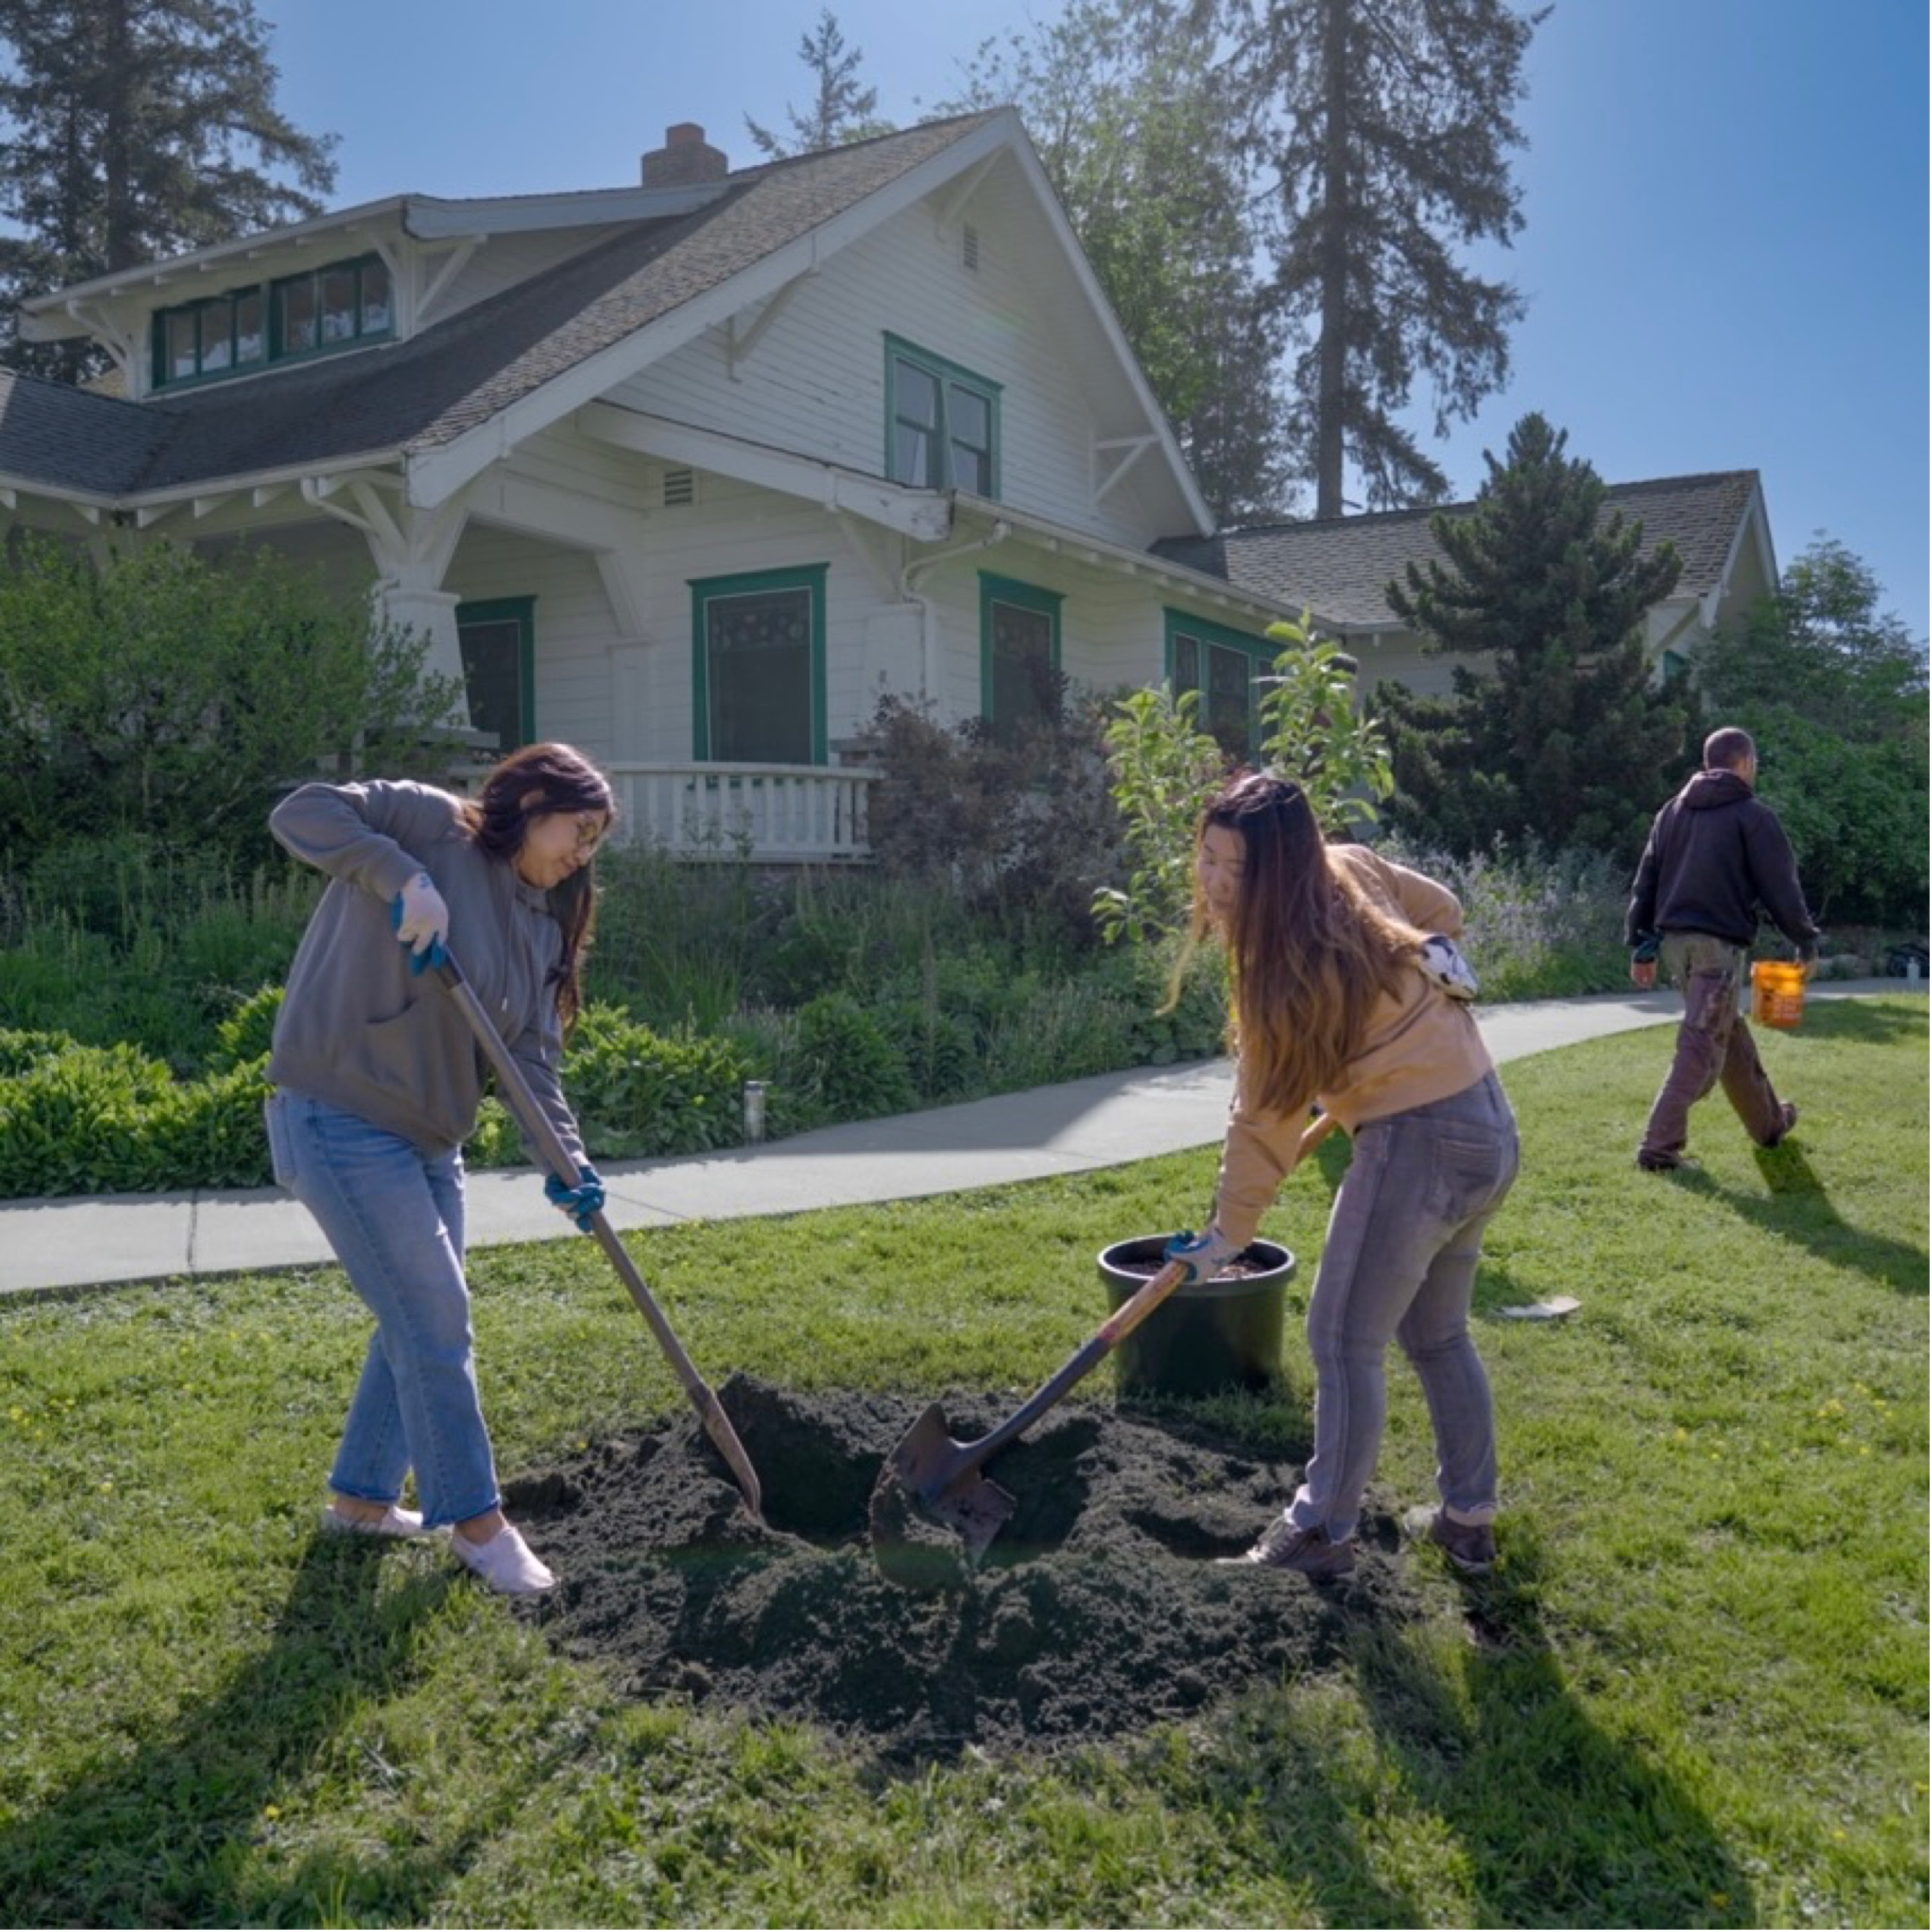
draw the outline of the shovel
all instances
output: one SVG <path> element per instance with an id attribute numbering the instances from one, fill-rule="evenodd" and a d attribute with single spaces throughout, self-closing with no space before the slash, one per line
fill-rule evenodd
<path id="1" fill-rule="evenodd" d="M 941 1405 L 931 1404 L 890 1453 L 876 1491 L 870 1519 L 876 1556 L 887 1575 L 911 1580 L 930 1568 L 896 1526 L 886 1492 L 896 1488 L 922 1516 L 956 1533 L 964 1547 L 967 1568 L 975 1568 L 1018 1504 L 1012 1494 L 979 1473 L 983 1465 L 1055 1405 L 1122 1340 L 1154 1312 L 1187 1276 L 1186 1264 L 1171 1262 L 1121 1306 L 1040 1390 L 1002 1424 L 975 1442 L 962 1442 L 950 1437 Z M 1325 1113 L 1304 1131 L 1288 1171 L 1291 1172 L 1324 1139 L 1336 1124 Z"/>
<path id="2" fill-rule="evenodd" d="M 752 1517 L 761 1520 L 761 1486 L 748 1454 L 715 1394 L 692 1364 L 629 1254 L 601 1210 L 592 1215 L 590 1229 L 628 1292 L 700 1418 L 704 1430 L 731 1470 Z M 446 950 L 442 963 L 434 969 L 452 998 L 495 1072 L 501 1096 L 550 1171 L 567 1186 L 576 1186 L 580 1178 L 576 1166 L 454 957 Z"/>

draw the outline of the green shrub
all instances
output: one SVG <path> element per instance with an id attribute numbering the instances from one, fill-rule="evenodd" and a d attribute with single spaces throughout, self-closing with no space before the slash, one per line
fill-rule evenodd
<path id="1" fill-rule="evenodd" d="M 271 1051 L 273 1029 L 284 1000 L 285 988 L 279 985 L 266 985 L 246 998 L 217 1028 L 217 1047 L 210 1064 L 216 1071 L 226 1071 L 259 1060 L 265 1060 Z"/>
<path id="2" fill-rule="evenodd" d="M 824 994 L 799 1010 L 796 1054 L 800 1072 L 834 1119 L 860 1119 L 914 1109 L 919 1100 L 905 1059 L 876 1018 L 848 994 Z"/>
<path id="3" fill-rule="evenodd" d="M 143 1178 L 134 1184 L 148 1190 L 184 1190 L 218 1186 L 262 1186 L 273 1181 L 272 1166 L 262 1108 L 269 1092 L 264 1057 L 195 1082 L 174 1084 L 145 1108 L 136 1126 Z"/>
<path id="4" fill-rule="evenodd" d="M 170 1094 L 174 1083 L 166 1065 L 126 1045 L 88 1047 L 56 1036 L 0 1083 L 0 1198 L 136 1190 L 171 1184 L 155 1177 L 142 1132 L 148 1111 Z"/>
<path id="5" fill-rule="evenodd" d="M 529 1158 L 520 1132 L 509 1109 L 494 1094 L 485 1095 L 480 1106 L 476 1127 L 464 1145 L 466 1166 L 478 1168 L 516 1166 L 527 1164 Z"/>
<path id="6" fill-rule="evenodd" d="M 599 1002 L 586 1008 L 566 1057 L 562 1078 L 587 1146 L 595 1157 L 616 1158 L 685 1154 L 741 1144 L 742 1088 L 747 1074 L 742 1059 L 729 1041 L 706 1036 L 666 1037 L 635 1021 L 622 1010 Z"/>

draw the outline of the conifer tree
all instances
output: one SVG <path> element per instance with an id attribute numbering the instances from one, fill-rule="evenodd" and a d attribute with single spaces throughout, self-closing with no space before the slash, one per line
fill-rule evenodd
<path id="1" fill-rule="evenodd" d="M 1642 524 L 1604 511 L 1605 488 L 1591 464 L 1564 455 L 1567 436 L 1532 412 L 1512 430 L 1504 463 L 1485 452 L 1490 476 L 1467 515 L 1437 513 L 1430 527 L 1447 561 L 1411 566 L 1387 590 L 1390 608 L 1434 650 L 1493 656 L 1492 670 L 1455 666 L 1452 699 L 1427 698 L 1385 682 L 1376 699 L 1390 732 L 1397 790 L 1390 815 L 1399 826 L 1469 854 L 1496 840 L 1582 846 L 1634 862 L 1654 810 L 1679 779 L 1695 717 L 1688 692 L 1654 683 L 1641 633 L 1646 612 L 1675 586 L 1682 565 L 1667 541 L 1645 553 Z"/>
<path id="2" fill-rule="evenodd" d="M 792 154 L 817 152 L 893 130 L 891 122 L 877 116 L 877 88 L 861 86 L 859 76 L 864 51 L 856 46 L 847 50 L 844 34 L 832 10 L 823 8 L 815 29 L 802 36 L 797 56 L 814 76 L 816 94 L 809 112 L 802 115 L 788 103 L 786 112 L 792 137 L 788 140 L 746 115 L 746 124 L 760 153 L 771 159 Z"/>
<path id="3" fill-rule="evenodd" d="M 20 369 L 79 382 L 106 365 L 103 353 L 81 344 L 38 346 L 20 340 L 14 323 L 22 298 L 318 212 L 334 184 L 334 136 L 311 137 L 298 132 L 274 106 L 278 73 L 252 0 L 0 0 L 0 215 L 18 232 L 0 236 L 0 362 Z"/>
<path id="4" fill-rule="evenodd" d="M 1514 118 L 1525 56 L 1542 12 L 1518 14 L 1504 0 L 1201 0 L 1235 44 L 1229 77 L 1250 91 L 1254 160 L 1274 173 L 1281 204 L 1275 289 L 1286 322 L 1306 332 L 1292 383 L 1298 399 L 1297 470 L 1314 477 L 1317 518 L 1342 514 L 1346 464 L 1352 466 L 1370 509 L 1439 501 L 1448 491 L 1445 474 L 1400 419 L 1420 380 L 1430 391 L 1438 438 L 1507 382 L 1509 328 L 1525 307 L 1516 289 L 1460 265 L 1455 251 L 1485 239 L 1506 245 L 1523 225 L 1508 155 L 1524 140 Z"/>

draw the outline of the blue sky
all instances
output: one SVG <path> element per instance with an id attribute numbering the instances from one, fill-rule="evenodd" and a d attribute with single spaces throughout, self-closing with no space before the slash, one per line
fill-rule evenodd
<path id="1" fill-rule="evenodd" d="M 1780 566 L 1824 531 L 1851 547 L 1878 575 L 1883 601 L 1922 640 L 1928 632 L 1928 10 L 1913 0 L 1560 0 L 1534 41 L 1521 118 L 1531 145 L 1516 160 L 1527 226 L 1499 266 L 1528 298 L 1508 388 L 1438 452 L 1459 496 L 1473 495 L 1519 416 L 1534 408 L 1570 433 L 1570 449 L 1612 482 L 1748 467 L 1762 472 Z M 776 127 L 811 87 L 797 44 L 818 18 L 818 0 L 725 0 L 692 8 L 651 0 L 256 0 L 281 74 L 279 104 L 305 132 L 340 135 L 338 205 L 410 191 L 460 196 L 625 184 L 670 123 L 694 120 L 737 165 L 756 159 L 743 116 Z M 1052 0 L 982 0 L 958 17 L 895 0 L 846 0 L 832 9 L 885 116 L 904 124 L 952 92 L 981 40 L 1058 14 Z"/>

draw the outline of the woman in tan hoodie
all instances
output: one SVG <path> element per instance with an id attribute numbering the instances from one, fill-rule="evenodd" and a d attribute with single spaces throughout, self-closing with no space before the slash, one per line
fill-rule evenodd
<path id="1" fill-rule="evenodd" d="M 1385 1426 L 1385 1353 L 1398 1340 L 1422 1381 L 1437 1442 L 1440 1500 L 1426 1532 L 1465 1570 L 1486 1570 L 1495 1559 L 1496 1437 L 1488 1380 L 1468 1328 L 1473 1282 L 1485 1227 L 1513 1184 L 1519 1163 L 1516 1122 L 1467 1004 L 1473 985 L 1436 964 L 1461 932 L 1460 906 L 1447 889 L 1358 844 L 1328 844 L 1300 787 L 1268 774 L 1240 773 L 1208 806 L 1197 834 L 1195 938 L 1217 932 L 1229 953 L 1238 1081 L 1218 1178 L 1214 1221 L 1204 1235 L 1179 1237 L 1168 1252 L 1208 1280 L 1248 1245 L 1292 1161 L 1311 1107 L 1318 1105 L 1353 1137 L 1353 1158 L 1336 1198 L 1306 1321 L 1316 1378 L 1314 1451 L 1291 1504 L 1238 1562 L 1331 1578 L 1353 1570 L 1356 1523 Z"/>

